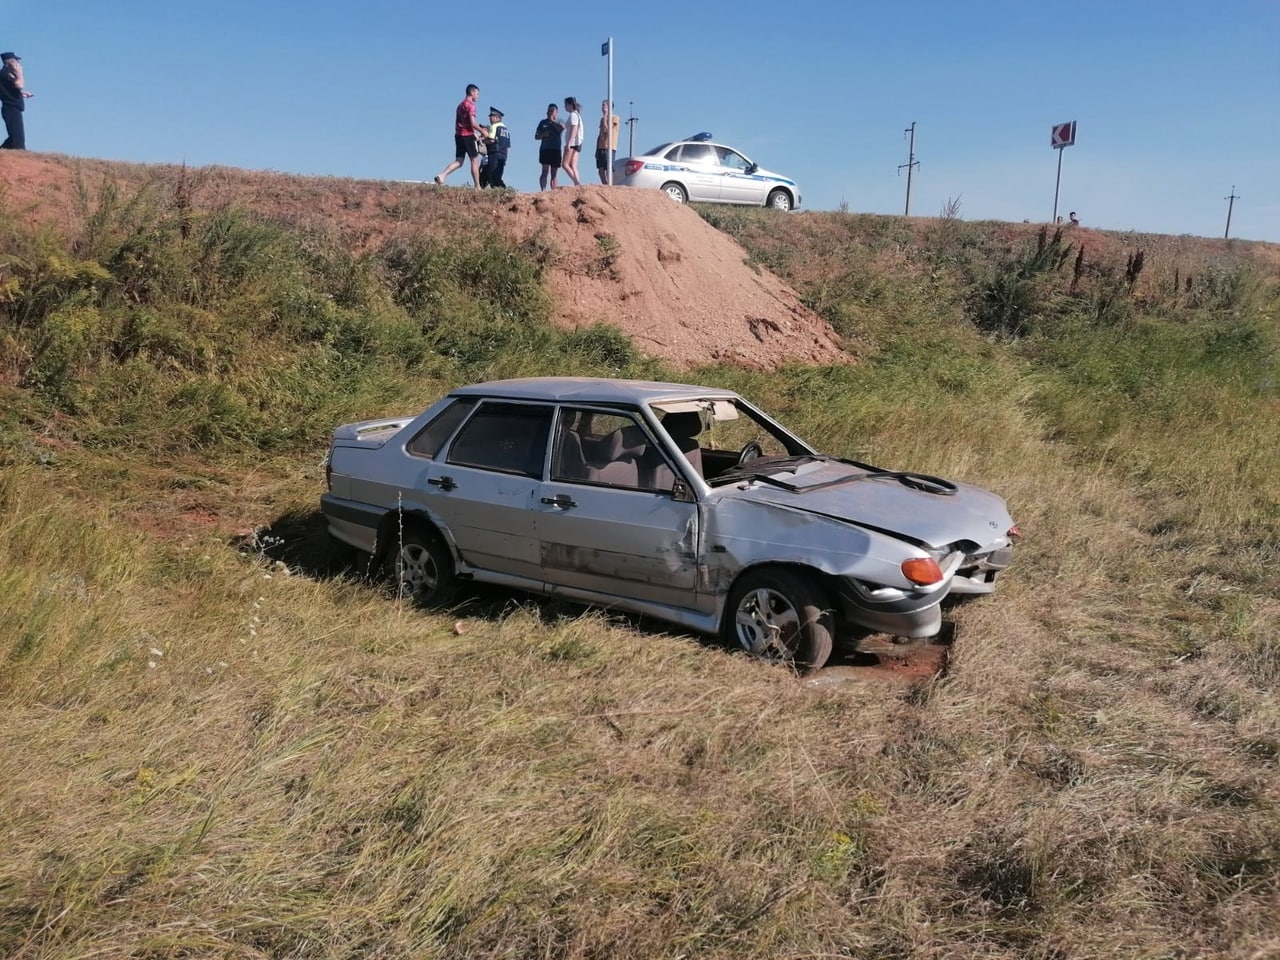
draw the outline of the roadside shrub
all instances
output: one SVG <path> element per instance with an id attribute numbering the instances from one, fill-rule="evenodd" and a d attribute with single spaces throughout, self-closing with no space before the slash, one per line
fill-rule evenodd
<path id="1" fill-rule="evenodd" d="M 1012 340 L 1027 336 L 1052 310 L 1051 301 L 1060 271 L 1072 254 L 1072 245 L 1063 241 L 1063 231 L 1058 228 L 1050 239 L 1046 226 L 1039 232 L 1035 249 L 1015 257 L 998 266 L 989 277 L 975 292 L 971 300 L 971 311 L 974 323 L 982 331 L 1000 340 Z"/>

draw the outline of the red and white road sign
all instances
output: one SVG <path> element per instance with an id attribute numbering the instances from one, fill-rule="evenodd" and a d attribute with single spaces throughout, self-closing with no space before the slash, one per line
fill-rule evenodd
<path id="1" fill-rule="evenodd" d="M 1051 135 L 1051 145 L 1054 149 L 1074 145 L 1076 134 L 1076 121 L 1072 121 L 1053 125 Z"/>

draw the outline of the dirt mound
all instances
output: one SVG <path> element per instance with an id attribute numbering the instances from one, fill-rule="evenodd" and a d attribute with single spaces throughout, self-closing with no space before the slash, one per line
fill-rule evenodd
<path id="1" fill-rule="evenodd" d="M 122 193 L 147 185 L 182 196 L 196 210 L 234 203 L 286 222 L 332 230 L 356 253 L 377 248 L 390 239 L 424 230 L 446 233 L 461 219 L 485 218 L 494 228 L 522 242 L 540 234 L 554 251 L 550 277 L 554 322 L 570 327 L 609 322 L 631 337 L 639 350 L 684 368 L 719 361 L 769 370 L 790 362 L 826 364 L 852 361 L 829 326 L 801 303 L 797 293 L 768 271 L 748 265 L 746 250 L 693 213 L 656 191 L 586 186 L 533 194 L 481 191 L 424 184 L 297 176 L 217 167 L 190 169 L 6 152 L 0 159 L 0 198 L 11 215 L 73 231 L 95 203 L 104 181 L 115 182 Z"/>
<path id="2" fill-rule="evenodd" d="M 830 363 L 846 360 L 831 329 L 801 303 L 797 294 L 771 273 L 748 266 L 746 253 L 738 243 L 706 224 L 696 213 L 657 192 L 587 186 L 548 193 L 517 195 L 494 222 L 522 239 L 542 231 L 565 256 L 553 269 L 557 321 L 572 326 L 606 321 L 623 329 L 643 351 L 685 366 L 715 360 L 771 368 L 783 362 Z"/>

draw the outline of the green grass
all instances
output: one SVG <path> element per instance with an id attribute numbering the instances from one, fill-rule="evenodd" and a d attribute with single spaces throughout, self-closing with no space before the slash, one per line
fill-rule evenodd
<path id="1" fill-rule="evenodd" d="M 17 958 L 238 957 L 1253 957 L 1278 949 L 1280 751 L 1277 524 L 1276 277 L 1251 258 L 1222 256 L 1172 293 L 1156 256 L 1122 312 L 1100 315 L 1094 294 L 1071 296 L 1069 273 L 1030 294 L 1036 324 L 994 337 L 975 320 L 976 291 L 1035 252 L 1034 235 L 1012 244 L 990 225 L 825 215 L 778 218 L 738 211 L 710 214 L 868 348 L 859 365 L 761 372 L 721 366 L 677 373 L 641 356 L 618 330 L 555 331 L 546 322 L 545 251 L 462 232 L 454 244 L 410 233 L 357 257 L 319 235 L 237 209 L 175 205 L 171 194 L 121 195 L 87 197 L 90 220 L 80 236 L 7 232 L 0 285 L 0 824 L 0 954 Z M 737 387 L 823 448 L 890 466 L 909 466 L 988 486 L 1006 495 L 1027 536 L 999 595 L 949 610 L 958 635 L 945 673 L 916 687 L 880 681 L 814 688 L 699 638 L 498 591 L 465 593 L 454 611 L 421 612 L 341 569 L 315 516 L 325 435 L 337 422 L 419 408 L 459 381 L 545 372 L 679 378 Z"/>

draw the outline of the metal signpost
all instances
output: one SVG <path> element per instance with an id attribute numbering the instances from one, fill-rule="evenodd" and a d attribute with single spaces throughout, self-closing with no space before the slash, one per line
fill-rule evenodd
<path id="1" fill-rule="evenodd" d="M 608 107 L 605 115 L 607 184 L 613 186 L 613 146 L 612 142 L 613 132 L 612 120 L 613 116 L 613 44 L 611 36 L 602 44 L 601 54 L 607 58 L 607 93 L 606 100 Z"/>
<path id="2" fill-rule="evenodd" d="M 1062 163 L 1062 149 L 1075 143 L 1077 121 L 1072 121 L 1053 125 L 1051 133 L 1051 146 L 1058 151 L 1057 178 L 1055 185 L 1055 196 L 1051 221 L 1056 224 Z"/>

